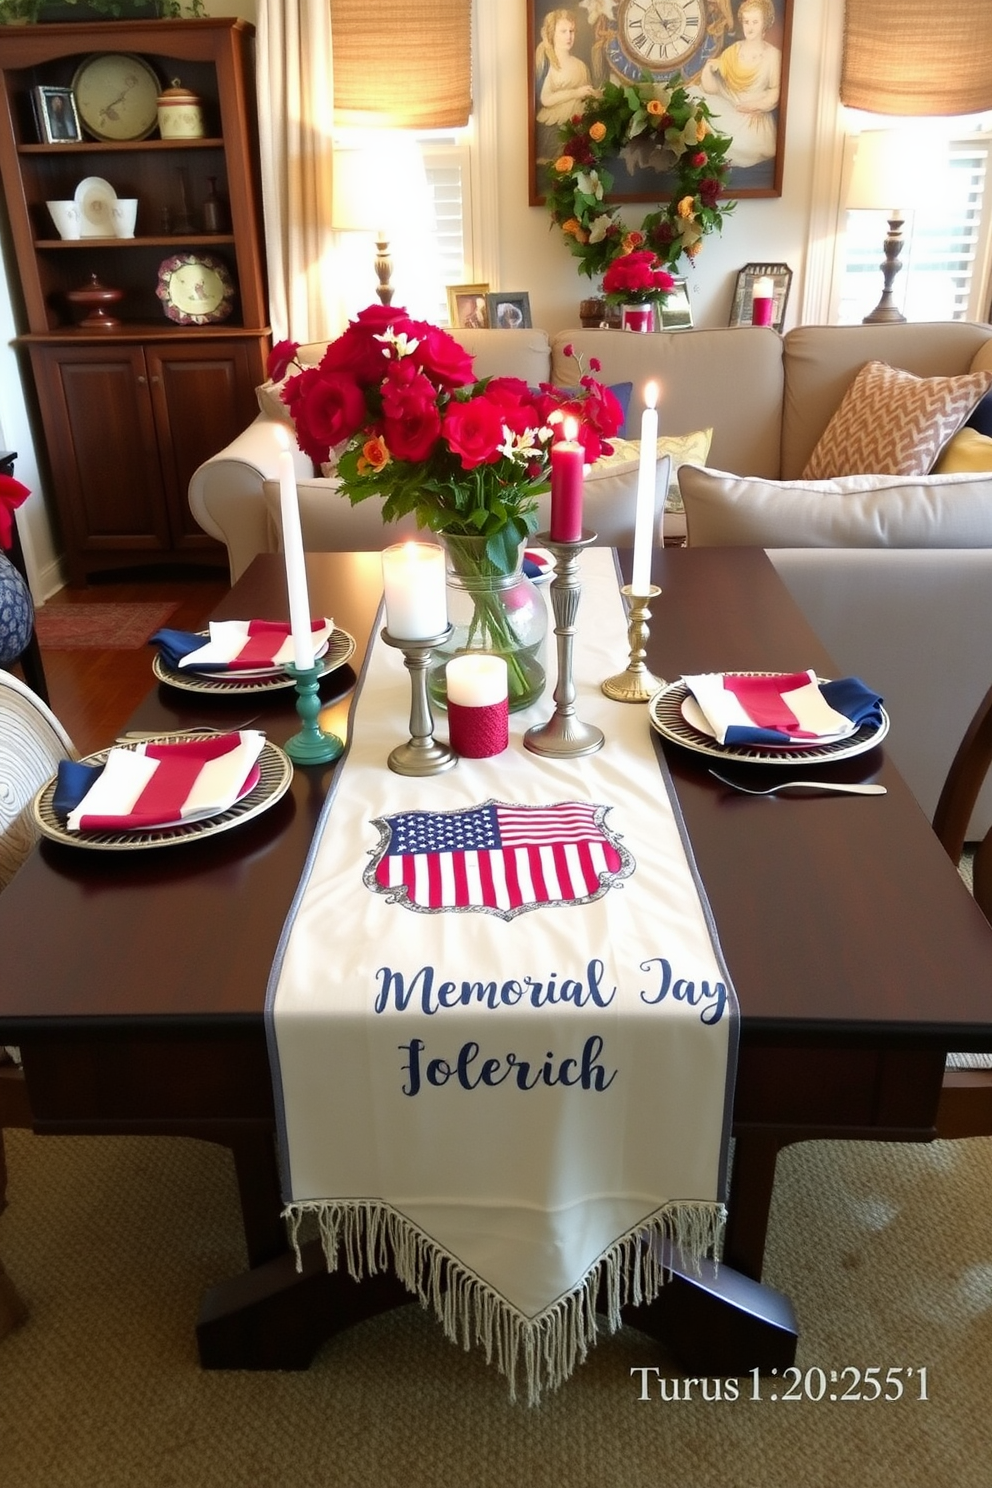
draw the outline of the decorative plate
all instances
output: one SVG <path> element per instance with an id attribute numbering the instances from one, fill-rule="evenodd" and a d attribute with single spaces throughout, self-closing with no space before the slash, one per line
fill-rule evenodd
<path id="1" fill-rule="evenodd" d="M 889 729 L 889 719 L 883 708 L 881 722 L 864 724 L 851 736 L 831 743 L 802 746 L 777 746 L 721 745 L 716 739 L 693 726 L 684 716 L 683 705 L 689 694 L 687 684 L 681 679 L 667 685 L 652 697 L 648 705 L 649 723 L 663 737 L 701 754 L 744 762 L 793 766 L 813 762 L 841 761 L 867 751 L 882 742 Z M 758 676 L 775 675 L 771 672 L 750 672 L 741 674 Z"/>
<path id="2" fill-rule="evenodd" d="M 237 677 L 229 673 L 221 674 L 198 673 L 171 668 L 157 651 L 153 658 L 153 673 L 158 680 L 181 690 L 199 693 L 228 694 L 245 694 L 265 692 L 293 687 L 296 682 L 286 671 L 263 676 Z M 356 651 L 356 641 L 348 632 L 335 628 L 330 637 L 326 651 L 320 659 L 321 665 L 320 677 L 326 676 L 349 661 Z M 197 632 L 206 638 L 210 632 Z"/>
<path id="3" fill-rule="evenodd" d="M 75 191 L 74 198 L 80 214 L 80 237 L 116 237 L 116 232 L 113 217 L 113 206 L 118 200 L 114 187 L 103 178 L 93 176 L 82 179 Z"/>
<path id="4" fill-rule="evenodd" d="M 170 256 L 159 265 L 157 294 L 169 319 L 185 325 L 214 323 L 226 319 L 231 313 L 235 290 L 231 276 L 225 264 L 212 256 L 186 253 Z"/>
<path id="5" fill-rule="evenodd" d="M 82 125 L 95 139 L 109 141 L 130 141 L 144 139 L 152 133 L 158 122 L 158 97 L 161 90 L 160 80 L 149 64 L 140 57 L 129 54 L 109 53 L 93 55 L 84 60 L 77 70 L 72 83 L 72 90 Z"/>
<path id="6" fill-rule="evenodd" d="M 223 832 L 259 815 L 277 802 L 289 788 L 293 775 L 292 763 L 282 749 L 267 740 L 257 761 L 259 776 L 257 784 L 232 806 L 216 815 L 173 825 L 128 832 L 112 831 L 70 832 L 52 806 L 57 777 L 53 777 L 36 795 L 32 804 L 33 819 L 41 834 L 51 840 L 75 847 L 99 850 L 140 850 L 181 844 Z M 96 765 L 105 764 L 110 748 L 84 757 L 82 763 Z M 142 743 L 175 743 L 179 735 L 167 733 Z"/>

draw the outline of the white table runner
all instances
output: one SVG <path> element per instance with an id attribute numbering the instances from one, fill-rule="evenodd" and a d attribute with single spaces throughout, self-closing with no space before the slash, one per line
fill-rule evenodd
<path id="1" fill-rule="evenodd" d="M 738 1012 L 651 737 L 646 708 L 609 701 L 598 684 L 627 663 L 626 619 L 612 554 L 591 549 L 582 556 L 583 588 L 575 647 L 578 715 L 604 729 L 607 744 L 597 755 L 569 761 L 540 758 L 522 748 L 523 730 L 549 715 L 555 676 L 554 636 L 549 636 L 549 687 L 544 699 L 511 719 L 510 749 L 492 760 L 462 760 L 442 776 L 415 780 L 388 771 L 386 755 L 408 735 L 410 687 L 401 654 L 374 638 L 353 709 L 348 752 L 338 771 L 272 972 L 267 1007 L 288 1217 L 317 1213 L 330 1267 L 342 1248 L 353 1276 L 391 1267 L 467 1348 L 476 1339 L 511 1381 L 522 1363 L 530 1401 L 566 1378 L 595 1339 L 597 1293 L 607 1282 L 609 1326 L 618 1327 L 621 1303 L 653 1300 L 663 1279 L 651 1235 L 674 1239 L 686 1257 L 701 1256 L 720 1238 Z"/>

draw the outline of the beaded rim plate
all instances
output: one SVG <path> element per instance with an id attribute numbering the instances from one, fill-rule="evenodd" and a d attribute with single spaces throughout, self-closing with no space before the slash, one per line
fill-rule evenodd
<path id="1" fill-rule="evenodd" d="M 723 745 L 691 725 L 682 713 L 682 706 L 689 693 L 688 686 L 682 678 L 664 687 L 649 700 L 648 709 L 650 724 L 662 736 L 695 752 L 723 759 L 734 759 L 743 762 L 792 766 L 814 762 L 840 761 L 865 752 L 881 742 L 889 730 L 889 717 L 882 707 L 880 723 L 865 723 L 852 736 L 826 744 L 805 746 L 777 746 Z M 775 676 L 775 672 L 762 671 L 742 672 L 738 675 L 757 676 Z"/>
<path id="2" fill-rule="evenodd" d="M 286 792 L 293 778 L 293 765 L 283 750 L 267 740 L 257 761 L 259 777 L 255 786 L 229 808 L 213 816 L 167 826 L 134 831 L 104 831 L 70 832 L 54 810 L 53 803 L 57 777 L 53 777 L 36 795 L 32 804 L 33 819 L 41 834 L 48 839 L 74 847 L 95 850 L 139 850 L 183 844 L 231 829 L 261 814 L 277 802 Z M 85 757 L 81 762 L 93 765 L 104 764 L 110 752 L 108 748 Z M 140 743 L 174 743 L 186 736 L 167 733 Z M 191 738 L 203 737 L 192 733 Z"/>
<path id="3" fill-rule="evenodd" d="M 179 670 L 168 666 L 156 651 L 152 665 L 153 673 L 158 680 L 181 690 L 199 693 L 226 694 L 246 694 L 266 692 L 295 686 L 295 681 L 288 673 L 282 672 L 270 675 L 239 679 L 229 674 L 208 675 Z M 355 652 L 357 643 L 352 635 L 335 627 L 329 639 L 326 652 L 320 660 L 321 668 L 318 680 L 348 662 Z M 207 638 L 209 631 L 197 632 Z"/>

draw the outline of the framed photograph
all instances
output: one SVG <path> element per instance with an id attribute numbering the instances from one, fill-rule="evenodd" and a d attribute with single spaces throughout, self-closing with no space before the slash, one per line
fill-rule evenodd
<path id="1" fill-rule="evenodd" d="M 772 279 L 774 304 L 772 326 L 781 332 L 793 273 L 788 265 L 780 263 L 748 263 L 738 273 L 729 323 L 731 327 L 752 324 L 752 296 L 754 280 L 765 277 Z"/>
<path id="2" fill-rule="evenodd" d="M 710 105 L 718 129 L 732 137 L 728 194 L 742 197 L 781 196 L 785 119 L 794 0 L 628 0 L 558 6 L 551 0 L 526 0 L 528 25 L 529 204 L 544 204 L 546 164 L 562 154 L 558 128 L 569 122 L 608 79 L 621 85 L 639 82 L 645 74 L 663 84 L 679 74 L 687 89 Z M 672 178 L 643 159 L 637 141 L 608 162 L 614 183 L 606 201 L 660 201 L 671 196 Z"/>
<path id="3" fill-rule="evenodd" d="M 83 137 L 81 125 L 74 96 L 69 88 L 41 85 L 32 89 L 32 99 L 40 141 L 50 144 L 82 142 Z"/>
<path id="4" fill-rule="evenodd" d="M 665 330 L 676 330 L 693 328 L 692 310 L 688 295 L 687 282 L 684 278 L 676 278 L 674 289 L 660 306 L 660 329 Z"/>
<path id="5" fill-rule="evenodd" d="M 494 329 L 511 329 L 530 328 L 532 323 L 529 299 L 529 293 L 500 291 L 486 295 L 489 326 Z"/>
<path id="6" fill-rule="evenodd" d="M 490 326 L 487 302 L 489 284 L 478 284 L 474 285 L 447 285 L 447 294 L 449 321 L 452 328 L 477 329 L 484 329 Z"/>

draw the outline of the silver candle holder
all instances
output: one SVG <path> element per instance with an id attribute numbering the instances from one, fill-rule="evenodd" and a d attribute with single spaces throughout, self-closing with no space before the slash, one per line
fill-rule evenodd
<path id="1" fill-rule="evenodd" d="M 573 647 L 581 588 L 578 562 L 581 551 L 595 542 L 597 534 L 584 530 L 580 539 L 572 542 L 557 542 L 547 533 L 537 534 L 537 542 L 551 550 L 555 558 L 555 574 L 550 587 L 557 643 L 558 679 L 554 692 L 555 710 L 548 722 L 528 728 L 523 739 L 524 747 L 539 755 L 562 758 L 588 755 L 601 749 L 606 739 L 601 729 L 577 719 L 575 708 L 575 688 L 573 680 Z"/>
<path id="2" fill-rule="evenodd" d="M 444 741 L 436 741 L 433 736 L 434 723 L 427 685 L 427 671 L 433 650 L 450 639 L 453 628 L 449 625 L 444 632 L 429 638 L 412 640 L 394 637 L 385 628 L 380 632 L 383 642 L 404 652 L 404 663 L 410 675 L 411 689 L 410 740 L 392 750 L 387 759 L 388 768 L 401 775 L 426 777 L 438 774 L 456 764 L 457 756 Z"/>
<path id="3" fill-rule="evenodd" d="M 621 587 L 620 591 L 628 607 L 628 633 L 629 661 L 626 670 L 605 680 L 600 686 L 604 694 L 614 700 L 629 703 L 645 703 L 664 685 L 664 681 L 655 677 L 645 665 L 646 643 L 650 633 L 647 621 L 650 617 L 649 602 L 663 591 L 651 583 L 646 594 L 637 595 L 629 584 Z"/>

